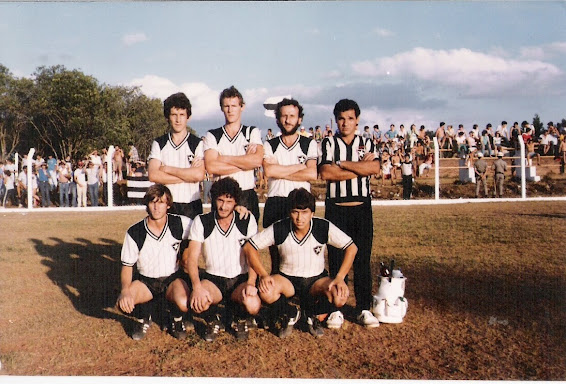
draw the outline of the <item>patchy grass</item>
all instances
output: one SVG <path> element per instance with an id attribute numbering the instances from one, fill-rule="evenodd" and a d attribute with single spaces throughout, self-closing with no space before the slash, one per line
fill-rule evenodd
<path id="1" fill-rule="evenodd" d="M 324 338 L 316 340 L 306 333 L 297 331 L 282 341 L 269 332 L 254 331 L 247 342 L 238 342 L 230 334 L 222 334 L 215 343 L 207 343 L 197 334 L 191 333 L 186 341 L 177 341 L 153 325 L 144 341 L 136 342 L 126 336 L 132 321 L 112 309 L 119 290 L 120 248 L 127 227 L 143 217 L 144 211 L 121 212 L 4 214 L 0 217 L 0 268 L 2 275 L 0 282 L 0 347 L 1 375 L 111 375 L 245 377 L 420 379 L 561 380 L 566 379 L 566 251 L 566 202 L 514 202 L 426 206 L 374 207 L 374 239 L 372 267 L 376 276 L 378 262 L 394 259 L 408 278 L 406 296 L 409 301 L 409 312 L 402 325 L 384 324 L 371 331 L 347 321 L 341 331 L 325 330 Z M 261 255 L 267 265 L 269 260 L 265 252 Z"/>

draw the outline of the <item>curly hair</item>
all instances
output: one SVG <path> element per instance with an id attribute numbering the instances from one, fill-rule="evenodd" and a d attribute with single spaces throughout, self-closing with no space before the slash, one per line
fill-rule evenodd
<path id="1" fill-rule="evenodd" d="M 166 119 L 169 119 L 171 108 L 185 109 L 187 112 L 187 117 L 190 117 L 192 113 L 192 107 L 190 101 L 184 93 L 181 92 L 173 94 L 164 100 L 164 115 Z"/>
<path id="2" fill-rule="evenodd" d="M 298 115 L 299 118 L 303 118 L 304 114 L 303 112 L 303 108 L 296 99 L 291 99 L 285 98 L 278 103 L 277 104 L 275 108 L 275 117 L 278 121 L 279 120 L 281 116 L 281 108 L 285 106 L 289 106 L 289 105 L 297 107 L 299 112 Z"/>
<path id="3" fill-rule="evenodd" d="M 210 192 L 212 205 L 214 210 L 216 209 L 215 204 L 218 197 L 225 195 L 234 198 L 237 206 L 241 202 L 242 190 L 237 181 L 231 177 L 225 177 L 215 182 L 211 187 Z"/>

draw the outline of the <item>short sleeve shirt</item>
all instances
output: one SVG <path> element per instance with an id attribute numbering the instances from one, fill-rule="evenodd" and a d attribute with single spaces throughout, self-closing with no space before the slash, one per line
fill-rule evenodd
<path id="1" fill-rule="evenodd" d="M 291 219 L 287 218 L 276 222 L 261 232 L 251 237 L 249 241 L 252 246 L 257 249 L 264 249 L 273 245 L 277 246 L 281 258 L 280 265 L 280 271 L 286 275 L 298 277 L 315 277 L 324 271 L 325 263 L 325 251 L 328 244 L 343 250 L 353 243 L 352 239 L 328 220 L 313 216 L 309 231 L 303 239 L 298 239 L 293 231 Z"/>
<path id="2" fill-rule="evenodd" d="M 211 149 L 216 150 L 220 155 L 233 156 L 240 156 L 245 155 L 247 149 L 250 144 L 262 145 L 260 130 L 256 127 L 252 126 L 246 126 L 242 125 L 236 135 L 232 139 L 227 133 L 224 126 L 219 128 L 208 131 L 205 137 L 204 144 L 204 151 Z M 215 175 L 217 177 L 225 177 L 229 176 L 235 179 L 243 190 L 253 189 L 255 186 L 254 170 L 243 171 L 243 170 L 232 174 L 223 176 Z"/>
<path id="3" fill-rule="evenodd" d="M 173 141 L 169 133 L 155 139 L 152 143 L 149 159 L 156 159 L 165 165 L 181 168 L 190 168 L 194 160 L 204 158 L 203 141 L 198 137 L 189 133 L 177 146 Z M 187 182 L 181 183 L 167 184 L 176 203 L 189 203 L 196 200 L 200 200 L 200 195 L 199 182 L 191 183 Z"/>
<path id="4" fill-rule="evenodd" d="M 121 253 L 121 261 L 124 266 L 132 266 L 136 265 L 140 274 L 147 277 L 154 278 L 167 277 L 177 271 L 178 267 L 178 254 L 183 240 L 187 239 L 191 221 L 188 217 L 179 215 L 167 214 L 167 222 L 161 234 L 157 235 L 153 234 L 149 229 L 147 225 L 147 217 L 129 228 L 126 233 Z"/>
<path id="5" fill-rule="evenodd" d="M 280 136 L 272 139 L 264 143 L 264 158 L 274 157 L 280 165 L 287 165 L 304 164 L 309 160 L 317 160 L 318 154 L 317 142 L 309 138 L 299 135 L 296 141 L 289 147 L 287 147 Z M 310 192 L 310 183 L 307 181 L 295 181 L 283 179 L 270 178 L 268 180 L 268 197 L 272 197 L 276 196 L 283 197 L 287 197 L 292 190 L 299 188 L 304 188 Z"/>

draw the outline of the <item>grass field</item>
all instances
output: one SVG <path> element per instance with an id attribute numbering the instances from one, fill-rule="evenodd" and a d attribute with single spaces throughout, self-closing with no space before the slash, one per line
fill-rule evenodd
<path id="1" fill-rule="evenodd" d="M 501 202 L 450 205 L 374 207 L 375 228 L 372 267 L 375 276 L 379 261 L 395 260 L 408 278 L 405 295 L 409 302 L 408 314 L 402 324 L 382 324 L 379 328 L 368 330 L 348 321 L 340 331 L 326 330 L 322 340 L 298 330 L 283 341 L 266 331 L 253 331 L 248 341 L 238 343 L 231 334 L 223 334 L 213 343 L 207 343 L 195 332 L 184 341 L 175 340 L 154 325 L 145 340 L 137 343 L 128 337 L 130 319 L 112 309 L 119 290 L 120 250 L 126 228 L 144 216 L 144 211 L 0 213 L 0 349 L 1 375 L 104 375 L 317 378 L 566 380 L 566 202 Z"/>

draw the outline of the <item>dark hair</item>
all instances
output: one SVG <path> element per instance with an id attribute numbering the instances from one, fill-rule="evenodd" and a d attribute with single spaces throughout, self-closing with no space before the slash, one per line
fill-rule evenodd
<path id="1" fill-rule="evenodd" d="M 164 100 L 164 117 L 169 120 L 170 112 L 173 107 L 179 109 L 185 109 L 187 112 L 187 117 L 190 117 L 192 113 L 192 107 L 190 101 L 184 93 L 181 92 L 173 94 Z"/>
<path id="2" fill-rule="evenodd" d="M 146 210 L 149 214 L 149 203 L 153 201 L 155 198 L 159 198 L 159 199 L 165 195 L 166 196 L 167 204 L 170 208 L 173 204 L 173 198 L 171 192 L 168 187 L 162 184 L 157 184 L 157 183 L 150 186 L 146 192 L 144 196 L 144 205 L 146 206 Z"/>
<path id="3" fill-rule="evenodd" d="M 240 203 L 242 191 L 237 181 L 231 177 L 225 177 L 213 183 L 210 190 L 211 199 L 213 210 L 216 210 L 216 201 L 220 196 L 227 195 L 235 199 L 237 205 Z"/>
<path id="4" fill-rule="evenodd" d="M 337 121 L 339 113 L 345 112 L 350 110 L 354 110 L 356 118 L 359 117 L 360 113 L 360 109 L 358 105 L 355 101 L 348 99 L 342 99 L 336 103 L 333 112 L 335 118 Z"/>
<path id="5" fill-rule="evenodd" d="M 237 97 L 240 101 L 240 105 L 244 105 L 245 103 L 242 95 L 233 85 L 228 88 L 224 89 L 221 93 L 219 99 L 220 107 L 222 107 L 222 105 L 223 99 L 228 98 L 233 98 Z"/>
<path id="6" fill-rule="evenodd" d="M 275 108 L 275 117 L 278 121 L 279 120 L 281 116 L 281 108 L 285 106 L 292 106 L 297 107 L 299 112 L 298 115 L 299 118 L 303 118 L 304 114 L 303 113 L 303 108 L 296 99 L 291 99 L 285 98 L 278 103 L 277 104 Z"/>
<path id="7" fill-rule="evenodd" d="M 300 189 L 295 189 L 289 193 L 287 200 L 288 210 L 289 214 L 293 209 L 309 209 L 313 212 L 315 212 L 315 207 L 316 207 L 314 194 L 313 195 L 304 188 L 298 188 Z"/>

